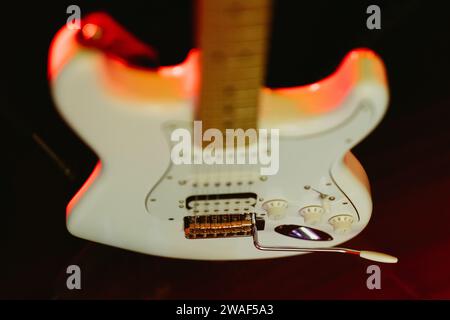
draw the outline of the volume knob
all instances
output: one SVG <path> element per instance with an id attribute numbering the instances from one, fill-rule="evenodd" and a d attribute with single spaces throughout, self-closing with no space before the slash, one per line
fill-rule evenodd
<path id="1" fill-rule="evenodd" d="M 300 215 L 303 216 L 304 220 L 306 224 L 311 224 L 311 225 L 319 223 L 323 214 L 325 210 L 323 207 L 315 205 L 311 205 L 313 206 L 308 206 L 301 209 L 300 211 Z"/>
<path id="2" fill-rule="evenodd" d="M 352 224 L 354 220 L 352 216 L 343 214 L 344 215 L 340 215 L 334 216 L 329 219 L 329 223 L 333 226 L 335 232 L 341 234 L 348 233 L 351 229 Z"/>
<path id="3" fill-rule="evenodd" d="M 278 199 L 274 200 L 272 200 L 265 202 L 262 206 L 262 207 L 267 213 L 269 218 L 273 220 L 279 220 L 285 217 L 286 216 L 286 212 L 288 205 L 287 201 Z"/>

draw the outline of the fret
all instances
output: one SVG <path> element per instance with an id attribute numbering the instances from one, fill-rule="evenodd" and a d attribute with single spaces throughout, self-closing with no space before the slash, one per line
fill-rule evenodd
<path id="1" fill-rule="evenodd" d="M 243 86 L 238 86 L 237 82 L 227 81 L 221 81 L 213 85 L 209 86 L 210 90 L 201 94 L 201 96 L 210 97 L 226 95 L 228 97 L 233 97 L 238 98 L 243 95 L 247 95 L 252 96 L 251 93 L 257 94 L 260 90 L 255 90 L 260 88 L 260 83 L 253 80 L 252 81 L 242 82 L 239 83 Z M 215 79 L 211 78 L 210 81 Z"/>
<path id="2" fill-rule="evenodd" d="M 220 104 L 212 105 L 212 109 L 215 109 L 206 113 L 209 115 L 221 115 L 225 116 L 227 114 L 236 114 L 244 112 L 247 112 L 248 114 L 252 114 L 254 113 L 254 109 L 253 105 L 249 103 L 241 104 L 237 104 L 232 105 L 228 103 L 224 103 Z M 205 112 L 204 110 L 200 110 L 199 112 Z"/>
<path id="3" fill-rule="evenodd" d="M 231 106 L 224 104 L 219 104 L 211 106 L 216 110 L 207 113 L 207 114 L 210 119 L 213 117 L 224 117 L 228 115 L 229 113 L 230 115 L 237 114 L 243 112 L 247 112 L 248 114 L 253 115 L 254 113 L 254 108 L 252 104 L 248 104 L 244 105 L 242 104 L 237 106 L 235 105 Z M 201 112 L 200 110 L 199 113 Z"/>
<path id="4" fill-rule="evenodd" d="M 255 99 L 259 98 L 259 86 L 249 86 L 248 88 L 244 88 L 236 89 L 231 82 L 230 85 L 221 87 L 211 88 L 210 91 L 201 94 L 199 99 L 207 99 L 210 104 L 215 101 L 221 103 L 228 103 L 241 101 L 245 100 L 251 103 Z"/>
<path id="5" fill-rule="evenodd" d="M 259 56 L 261 54 L 248 54 L 230 55 L 225 52 L 216 52 L 202 59 L 211 67 L 206 71 L 205 69 L 205 75 L 213 75 L 220 76 L 227 73 L 233 69 L 240 69 L 240 71 L 250 75 L 254 74 L 253 78 L 259 79 L 264 72 L 263 68 L 265 64 Z M 243 79 L 244 77 L 240 75 L 239 79 Z"/>
<path id="6" fill-rule="evenodd" d="M 251 14 L 249 15 L 247 14 L 239 16 L 227 16 L 223 14 L 216 14 L 218 15 L 211 14 L 207 17 L 202 20 L 201 23 L 207 25 L 208 27 L 207 31 L 212 30 L 218 29 L 226 27 L 232 29 L 241 29 L 255 27 L 259 26 L 261 31 L 266 30 L 265 26 L 270 22 L 270 16 L 268 15 L 251 16 L 252 12 L 247 12 Z M 247 19 L 250 17 L 252 19 Z"/>
<path id="7" fill-rule="evenodd" d="M 221 120 L 225 120 L 228 118 L 232 118 L 234 122 L 235 121 L 239 121 L 242 119 L 239 117 L 245 117 L 246 119 L 243 118 L 243 120 L 251 119 L 255 119 L 256 122 L 256 118 L 254 117 L 253 110 L 249 110 L 250 108 L 241 113 L 237 110 L 232 112 L 214 113 L 209 113 L 207 114 L 208 118 L 208 121 L 203 122 L 209 124 L 206 126 L 211 127 L 211 123 L 213 123 L 217 125 L 220 125 Z"/>
<path id="8" fill-rule="evenodd" d="M 251 112 L 245 112 L 241 114 L 224 113 L 222 114 L 208 114 L 209 120 L 209 121 L 204 123 L 208 124 L 205 126 L 209 128 L 213 126 L 208 125 L 212 123 L 213 123 L 217 125 L 219 127 L 223 125 L 223 122 L 228 122 L 230 121 L 239 123 L 250 122 L 256 121 L 256 120 Z M 232 128 L 234 127 L 229 127 Z"/>
<path id="9" fill-rule="evenodd" d="M 267 35 L 262 25 L 258 26 L 243 26 L 241 27 L 227 26 L 211 28 L 204 32 L 204 36 L 207 37 L 213 34 L 216 38 L 220 34 L 219 39 L 223 40 L 224 43 L 233 42 L 242 42 L 255 40 L 262 40 L 266 39 Z M 209 43 L 205 45 L 210 45 Z"/>
<path id="10" fill-rule="evenodd" d="M 262 66 L 258 67 L 254 67 L 232 68 L 221 68 L 217 67 L 211 68 L 202 75 L 202 79 L 204 79 L 206 83 L 205 86 L 211 87 L 216 85 L 225 85 L 228 83 L 234 83 L 238 81 L 243 81 L 261 83 L 261 79 L 263 75 L 263 70 L 261 70 Z M 214 83 L 210 83 L 210 81 L 215 81 Z"/>
<path id="11" fill-rule="evenodd" d="M 228 118 L 230 118 L 236 121 L 251 119 L 256 119 L 254 116 L 254 109 L 249 107 L 249 108 L 232 109 L 232 111 L 226 111 L 220 112 L 216 111 L 211 113 L 212 112 L 208 112 L 207 114 L 209 122 L 212 121 L 216 122 L 220 120 L 224 120 Z"/>
<path id="12" fill-rule="evenodd" d="M 239 70 L 229 73 L 220 78 L 216 75 L 210 74 L 206 77 L 202 78 L 204 82 L 208 83 L 208 91 L 202 91 L 201 94 L 207 94 L 210 92 L 220 92 L 231 93 L 231 91 L 240 91 L 248 89 L 254 89 L 260 86 L 260 79 L 253 76 L 245 78 L 237 79 L 235 73 Z"/>
<path id="13" fill-rule="evenodd" d="M 205 122 L 207 123 L 211 123 L 211 121 L 215 122 L 220 121 L 226 121 L 231 120 L 237 122 L 247 122 L 250 120 L 256 120 L 251 111 L 247 110 L 245 110 L 245 112 L 240 113 L 237 111 L 233 112 L 235 113 L 225 112 L 220 114 L 218 113 L 211 113 L 213 114 L 208 113 L 208 115 L 210 122 Z M 219 125 L 222 123 L 216 123 Z"/>
<path id="14" fill-rule="evenodd" d="M 213 4 L 207 4 L 207 10 L 209 14 L 208 16 L 215 15 L 229 15 L 231 16 L 242 15 L 246 16 L 247 13 L 252 12 L 255 14 L 266 14 L 271 10 L 270 1 L 266 0 L 244 0 L 246 1 L 238 0 L 215 0 Z M 200 8 L 205 9 L 204 3 L 200 3 Z M 222 20 L 227 22 L 230 20 Z"/>
<path id="15" fill-rule="evenodd" d="M 260 82 L 253 79 L 248 79 L 240 80 L 233 81 L 231 75 L 226 79 L 217 79 L 216 77 L 212 77 L 204 78 L 204 81 L 216 81 L 216 83 L 208 85 L 209 91 L 201 92 L 201 95 L 207 95 L 211 93 L 215 94 L 220 93 L 224 93 L 230 95 L 236 92 L 240 92 L 252 90 L 257 91 L 256 88 L 260 86 Z"/>
<path id="16" fill-rule="evenodd" d="M 231 120 L 235 122 L 246 122 L 253 121 L 254 119 L 253 114 L 247 110 L 244 110 L 244 112 L 240 112 L 236 111 L 234 113 L 216 114 L 209 114 L 210 118 L 210 120 L 221 120 L 226 121 Z"/>
<path id="17" fill-rule="evenodd" d="M 227 42 L 223 40 L 219 39 L 212 40 L 212 45 L 221 49 L 211 52 L 210 56 L 204 56 L 216 62 L 220 62 L 232 58 L 252 58 L 258 61 L 261 61 L 265 54 L 265 47 L 266 39 L 262 40 L 255 40 L 255 39 L 243 42 L 242 43 L 237 41 L 233 42 Z"/>
<path id="18" fill-rule="evenodd" d="M 253 11 L 257 9 L 268 9 L 269 7 L 269 1 L 259 0 L 247 0 L 243 1 L 241 0 L 227 0 L 225 1 L 218 1 L 217 5 L 211 8 L 212 11 L 219 9 L 224 9 L 225 7 L 226 12 L 239 12 L 247 10 L 251 10 Z"/>
<path id="19" fill-rule="evenodd" d="M 223 125 L 212 127 L 203 127 L 203 130 L 212 129 L 217 129 L 220 131 L 225 135 L 226 130 L 231 128 L 232 127 L 234 129 L 241 129 L 246 130 L 250 128 L 254 128 L 254 127 L 256 124 L 256 122 L 250 122 L 240 123 L 231 121 L 229 124 L 225 125 L 221 124 Z"/>

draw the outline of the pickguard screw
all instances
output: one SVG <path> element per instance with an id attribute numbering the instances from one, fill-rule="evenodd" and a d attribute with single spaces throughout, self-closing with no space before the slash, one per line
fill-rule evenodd
<path id="1" fill-rule="evenodd" d="M 261 175 L 260 180 L 264 182 L 267 181 L 268 177 L 266 176 L 262 176 Z"/>
<path id="2" fill-rule="evenodd" d="M 309 190 L 311 187 L 308 185 L 304 186 L 305 191 L 306 190 Z"/>
<path id="3" fill-rule="evenodd" d="M 184 208 L 184 205 L 179 205 L 179 208 Z"/>
<path id="4" fill-rule="evenodd" d="M 151 202 L 155 202 L 157 200 L 155 198 L 151 198 L 150 200 Z"/>
<path id="5" fill-rule="evenodd" d="M 264 198 L 259 198 L 260 203 L 261 202 L 264 201 Z"/>
<path id="6" fill-rule="evenodd" d="M 185 180 L 180 180 L 179 183 L 179 185 L 184 185 L 188 182 Z"/>
<path id="7" fill-rule="evenodd" d="M 329 199 L 329 200 L 334 201 L 335 199 L 335 197 L 334 196 L 330 196 Z"/>

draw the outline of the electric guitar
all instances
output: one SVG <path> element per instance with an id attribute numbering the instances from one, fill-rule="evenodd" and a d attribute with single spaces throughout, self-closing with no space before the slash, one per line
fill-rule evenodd
<path id="1" fill-rule="evenodd" d="M 182 64 L 171 66 L 158 66 L 155 51 L 138 40 L 106 14 L 94 13 L 84 18 L 80 31 L 63 27 L 54 38 L 49 55 L 49 78 L 57 109 L 68 124 L 98 156 L 99 162 L 86 182 L 67 206 L 67 229 L 75 236 L 104 244 L 148 254 L 185 259 L 228 260 L 271 258 L 311 252 L 329 252 L 348 253 L 383 262 L 396 262 L 397 258 L 379 253 L 336 247 L 361 233 L 371 218 L 372 204 L 368 179 L 362 166 L 349 150 L 367 136 L 380 122 L 388 106 L 388 88 L 384 66 L 380 58 L 369 49 L 356 49 L 349 52 L 335 72 L 321 81 L 310 85 L 277 89 L 262 87 L 271 9 L 268 0 L 235 1 L 199 1 L 198 14 L 198 48 L 192 50 Z M 262 174 L 262 163 L 242 164 L 173 163 L 173 132 L 178 129 L 193 133 L 193 120 L 201 121 L 203 134 L 212 127 L 223 133 L 228 129 L 277 129 L 277 150 L 268 150 L 278 163 L 276 174 Z M 250 142 L 232 148 L 237 153 L 253 150 Z M 204 141 L 192 147 L 199 152 L 205 149 Z"/>

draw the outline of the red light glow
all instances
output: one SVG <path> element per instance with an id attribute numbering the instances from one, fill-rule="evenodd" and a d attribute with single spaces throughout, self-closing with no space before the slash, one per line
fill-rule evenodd
<path id="1" fill-rule="evenodd" d="M 66 208 L 66 216 L 68 217 L 77 203 L 83 196 L 87 190 L 88 190 L 99 175 L 101 171 L 102 165 L 100 161 L 98 161 L 95 167 L 92 172 L 88 178 L 77 192 L 69 202 Z"/>
<path id="2" fill-rule="evenodd" d="M 342 101 L 346 98 L 350 90 L 356 85 L 363 75 L 364 70 L 362 70 L 360 61 L 366 59 L 373 62 L 374 70 L 371 70 L 379 81 L 386 82 L 383 65 L 381 61 L 375 53 L 369 49 L 361 48 L 363 49 L 356 49 L 348 53 L 334 73 L 320 81 L 312 84 L 295 87 L 276 89 L 272 92 L 293 100 L 304 112 L 313 114 L 329 112 L 340 106 Z"/>

